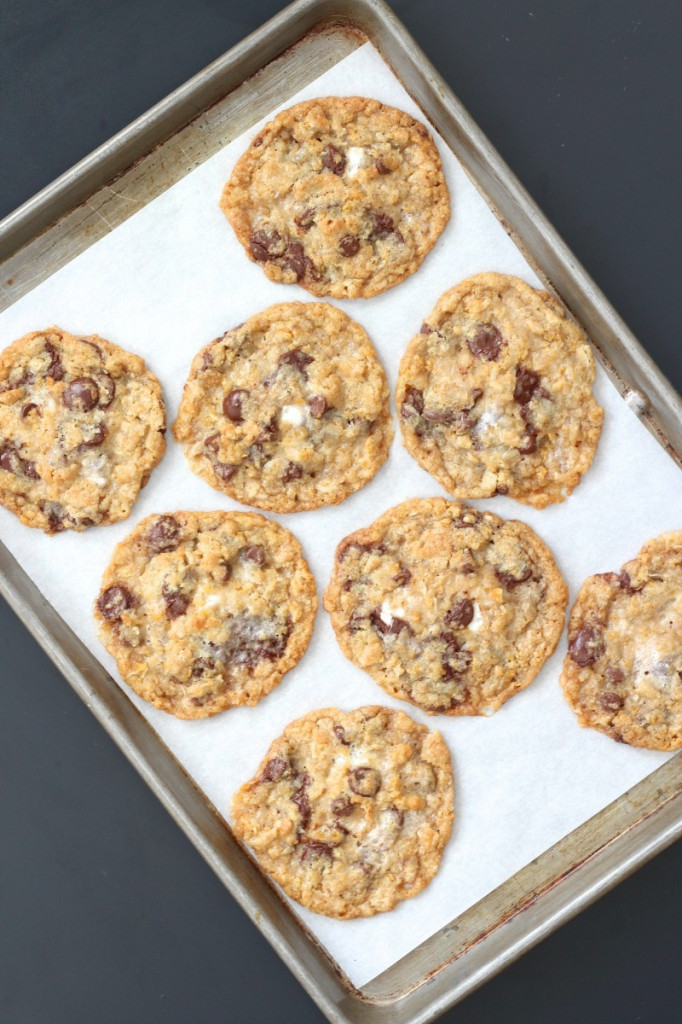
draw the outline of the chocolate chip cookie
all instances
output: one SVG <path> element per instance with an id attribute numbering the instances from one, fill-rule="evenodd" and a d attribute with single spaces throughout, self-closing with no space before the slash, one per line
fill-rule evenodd
<path id="1" fill-rule="evenodd" d="M 593 356 L 584 333 L 552 296 L 534 289 L 518 278 L 491 273 L 472 276 L 443 295 L 415 338 L 411 340 L 401 362 L 396 399 L 405 446 L 413 457 L 449 492 L 459 498 L 485 498 L 500 493 L 539 508 L 568 497 L 592 462 L 601 430 L 603 412 L 591 394 L 595 373 Z"/>
<path id="2" fill-rule="evenodd" d="M 237 837 L 252 847 L 263 869 L 295 900 L 315 912 L 338 918 L 366 917 L 391 909 L 399 902 L 418 894 L 435 876 L 451 831 L 453 816 L 453 778 L 449 752 L 440 734 L 418 724 L 402 712 L 370 705 L 348 713 L 332 708 L 313 712 L 290 724 L 270 747 L 255 777 L 235 794 L 232 805 L 233 829 Z"/>
<path id="3" fill-rule="evenodd" d="M 325 97 L 302 103 L 280 113 L 259 134 L 237 164 L 222 194 L 221 207 L 250 259 L 260 264 L 267 276 L 275 282 L 298 283 L 314 295 L 341 298 L 371 297 L 395 285 L 416 271 L 450 219 L 449 195 L 437 149 L 426 127 L 404 112 L 363 97 Z"/>
<path id="4" fill-rule="evenodd" d="M 104 576 L 94 610 L 101 641 L 116 660 L 121 675 L 137 694 L 161 709 L 183 719 L 204 719 L 233 706 L 254 705 L 277 686 L 285 673 L 296 665 L 309 645 L 317 603 L 315 585 L 297 540 L 288 530 L 254 513 L 182 512 L 146 517 L 116 549 Z"/>
<path id="5" fill-rule="evenodd" d="M 216 488 L 246 504 L 278 512 L 290 512 L 336 504 L 367 483 L 386 460 L 393 433 L 386 376 L 370 341 L 361 326 L 333 306 L 321 303 L 289 303 L 272 306 L 211 343 L 194 358 L 174 428 L 192 469 Z"/>
<path id="6" fill-rule="evenodd" d="M 337 547 L 333 572 L 323 600 L 342 650 L 349 659 L 370 674 L 390 695 L 411 702 L 426 712 L 453 715 L 491 714 L 518 691 L 529 685 L 553 652 L 562 631 L 568 591 L 549 549 L 528 525 L 438 498 L 409 500 L 384 513 L 373 524 L 346 537 Z"/>
<path id="7" fill-rule="evenodd" d="M 68 529 L 81 531 L 92 525 L 111 523 L 127 518 L 140 491 L 165 451 L 165 409 L 158 380 L 147 369 L 144 360 L 95 335 L 79 338 L 56 327 L 26 335 L 0 353 L 0 503 L 15 513 L 25 525 L 40 528 L 49 534 Z"/>
<path id="8" fill-rule="evenodd" d="M 609 572 L 589 577 L 582 586 L 569 617 L 569 646 L 561 678 L 563 690 L 581 725 L 595 728 L 617 740 L 634 746 L 667 751 L 682 748 L 682 531 L 665 534 L 648 542 L 633 560 L 626 563 L 619 573 Z"/>

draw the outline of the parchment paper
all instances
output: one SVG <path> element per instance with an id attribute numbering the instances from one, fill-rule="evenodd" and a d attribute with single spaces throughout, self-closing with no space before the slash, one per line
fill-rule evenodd
<path id="1" fill-rule="evenodd" d="M 533 684 L 490 718 L 431 718 L 390 697 L 341 655 L 325 612 L 319 612 L 312 644 L 299 666 L 256 708 L 236 709 L 199 723 L 177 721 L 126 691 L 208 797 L 227 816 L 232 792 L 253 774 L 270 741 L 293 719 L 314 708 L 382 703 L 402 708 L 431 728 L 440 728 L 452 752 L 456 781 L 456 823 L 438 876 L 423 893 L 392 912 L 366 920 L 338 922 L 295 908 L 356 986 L 362 986 L 665 761 L 666 756 L 617 744 L 600 734 L 579 728 L 557 685 L 566 639 Z M 312 298 L 300 288 L 270 283 L 258 266 L 248 261 L 218 207 L 219 194 L 235 162 L 262 121 L 0 315 L 0 347 L 27 332 L 56 323 L 74 333 L 97 333 L 143 356 L 163 384 L 172 423 L 192 357 L 202 345 L 271 303 Z M 619 568 L 648 538 L 681 525 L 682 475 L 599 371 L 596 393 L 607 414 L 595 463 L 569 500 L 539 512 L 501 497 L 479 504 L 504 516 L 526 520 L 550 546 L 570 587 L 572 601 L 587 574 Z M 24 527 L 5 509 L 0 509 L 0 536 L 73 630 L 118 680 L 115 664 L 96 639 L 90 608 L 114 546 L 144 515 L 184 508 L 207 509 L 240 507 L 191 474 L 169 432 L 169 450 L 126 522 L 79 533 L 49 537 Z M 516 274 L 537 285 L 537 279 L 442 141 L 437 139 L 454 204 L 451 222 L 421 269 L 407 281 L 377 298 L 336 303 L 365 327 L 378 350 L 394 389 L 400 354 L 442 292 L 473 272 L 492 270 Z M 388 463 L 368 486 L 336 508 L 278 517 L 303 543 L 321 595 L 328 579 L 335 545 L 347 533 L 369 523 L 385 509 L 409 497 L 444 494 L 436 482 L 407 455 L 397 436 Z M 283 105 L 320 95 L 366 95 L 422 115 L 370 44 L 366 44 Z"/>

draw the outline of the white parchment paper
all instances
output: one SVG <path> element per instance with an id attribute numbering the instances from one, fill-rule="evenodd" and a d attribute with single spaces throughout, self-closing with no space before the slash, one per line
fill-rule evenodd
<path id="1" fill-rule="evenodd" d="M 431 718 L 391 698 L 340 654 L 327 616 L 320 610 L 310 648 L 298 667 L 256 708 L 235 709 L 203 722 L 182 722 L 151 707 L 123 687 L 203 791 L 227 817 L 232 792 L 253 774 L 271 740 L 293 719 L 315 708 L 337 705 L 345 710 L 373 702 L 400 707 L 444 736 L 452 753 L 456 782 L 456 823 L 439 874 L 423 893 L 389 913 L 366 920 L 338 922 L 295 908 L 356 986 L 362 986 L 665 761 L 666 756 L 617 744 L 600 734 L 579 728 L 557 685 L 566 640 L 533 683 L 491 718 Z M 0 315 L 0 348 L 29 331 L 57 324 L 76 334 L 97 333 L 143 356 L 162 382 L 172 423 L 193 355 L 211 339 L 272 303 L 312 297 L 298 287 L 273 284 L 243 253 L 217 204 L 235 161 L 266 118 Z M 569 500 L 539 512 L 501 497 L 483 503 L 499 514 L 527 521 L 550 546 L 575 598 L 582 580 L 591 573 L 619 568 L 650 537 L 681 526 L 682 474 L 627 407 L 601 370 L 596 393 L 607 414 L 595 463 Z M 97 641 L 90 608 L 114 546 L 145 515 L 184 508 L 205 509 L 240 507 L 191 474 L 169 432 L 169 450 L 126 522 L 79 533 L 50 537 L 24 527 L 0 507 L 0 536 L 51 603 L 117 680 L 116 665 Z M 441 140 L 437 139 L 452 197 L 453 217 L 425 264 L 409 280 L 377 298 L 336 303 L 365 327 L 378 350 L 394 389 L 400 355 L 442 292 L 472 273 L 491 270 L 519 275 L 534 285 L 538 280 Z M 396 436 L 389 461 L 369 485 L 336 508 L 278 517 L 303 543 L 321 595 L 328 579 L 335 546 L 344 535 L 370 522 L 385 509 L 409 497 L 445 493 L 408 455 Z M 422 115 L 371 45 L 367 43 L 283 105 L 321 95 L 366 95 Z"/>

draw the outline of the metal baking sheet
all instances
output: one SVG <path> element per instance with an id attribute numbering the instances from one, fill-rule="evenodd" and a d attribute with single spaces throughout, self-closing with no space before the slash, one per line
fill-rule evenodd
<path id="1" fill-rule="evenodd" d="M 601 840 L 613 843 L 628 831 L 627 853 L 630 858 L 642 855 L 643 846 L 632 843 L 636 823 L 654 808 L 634 798 L 617 802 L 623 817 L 598 816 L 582 847 L 578 841 L 581 830 L 550 852 L 556 859 L 547 855 L 518 875 L 470 913 L 463 915 L 399 965 L 365 988 L 361 994 L 363 1002 L 339 1000 L 328 986 L 334 979 L 334 969 L 316 953 L 314 943 L 300 944 L 305 935 L 291 933 L 273 910 L 264 929 L 289 959 L 296 957 L 295 970 L 333 1020 L 383 1019 L 379 1016 L 360 1016 L 364 1011 L 378 1013 L 381 1003 L 391 1010 L 391 1020 L 426 1019 L 442 1009 L 488 972 L 506 961 L 516 941 L 527 943 L 551 921 L 552 905 L 549 895 L 556 890 L 561 897 L 557 905 L 557 913 L 569 913 L 580 893 L 565 880 L 558 889 L 553 885 L 560 873 L 573 869 L 572 885 L 578 869 L 582 872 Z M 10 302 L 20 293 L 18 289 L 26 290 L 77 252 L 79 243 L 83 249 L 98 231 L 107 232 L 110 224 L 120 222 L 136 201 L 141 205 L 221 146 L 242 129 L 230 133 L 233 123 L 231 115 L 239 110 L 238 91 L 177 134 L 148 158 L 142 158 L 132 170 L 118 179 L 113 187 L 99 191 L 74 213 L 73 229 L 60 238 L 58 228 L 64 226 L 65 219 L 43 235 L 34 252 L 41 253 L 29 268 L 30 256 L 18 252 L 15 263 L 16 277 L 7 269 L 5 279 L 9 281 Z M 192 802 L 192 791 L 184 792 L 182 774 L 174 775 L 172 762 L 164 758 L 157 739 L 153 735 L 149 743 L 141 724 L 118 706 L 115 695 L 100 688 L 96 662 L 92 666 L 70 636 L 49 620 L 51 609 L 43 608 L 43 614 L 35 618 L 36 607 L 28 587 L 21 588 L 18 574 L 8 575 L 8 589 L 12 589 L 16 600 L 31 617 L 35 631 L 40 632 L 56 660 L 71 671 L 71 677 L 80 693 L 89 695 L 92 709 L 108 720 L 110 727 L 148 778 L 155 778 L 157 793 L 161 788 L 167 802 L 172 802 L 177 816 L 222 875 L 239 893 L 248 906 L 248 896 L 269 912 L 268 893 L 260 877 L 243 876 L 244 864 L 231 861 L 232 848 L 225 847 L 225 836 L 217 835 Z M 248 95 L 244 99 L 244 128 L 283 96 L 282 83 L 285 79 L 288 95 L 308 79 L 306 75 L 313 67 L 311 78 L 362 41 L 355 30 L 337 24 L 324 31 L 306 36 L 297 47 L 261 72 L 257 82 L 250 82 L 252 107 Z M 527 215 L 532 224 L 538 220 L 534 210 L 511 203 L 508 209 L 488 196 L 508 223 L 513 228 L 536 265 L 556 285 L 556 277 L 547 273 L 547 265 L 529 247 L 520 230 L 525 227 L 523 215 Z M 641 385 L 655 383 L 655 379 L 628 377 L 624 354 L 615 345 L 615 351 L 629 402 L 644 410 L 646 399 Z M 454 134 L 451 125 L 432 116 L 434 123 L 466 166 L 477 138 L 475 131 L 467 137 Z M 384 52 L 405 84 L 410 68 L 409 53 L 398 48 L 391 55 L 389 43 L 401 34 L 397 30 L 389 33 Z M 357 25 L 363 16 L 381 18 L 378 4 L 353 4 L 344 6 L 346 17 L 354 16 Z M 622 865 L 623 851 L 608 869 L 597 873 L 589 884 L 610 884 L 609 869 Z M 669 835 L 660 812 L 657 818 L 657 829 L 646 840 L 663 843 Z M 295 10 L 313 17 L 318 13 L 331 10 L 331 5 L 298 4 Z M 371 24 L 364 26 L 375 45 L 380 45 L 380 29 L 391 25 L 389 21 L 377 20 L 373 34 Z M 663 402 L 660 409 L 652 401 L 652 413 L 647 417 L 653 422 L 657 413 L 659 421 L 670 411 Z M 46 215 L 43 225 L 60 217 L 66 208 L 57 204 Z M 197 87 L 208 88 L 208 82 L 223 62 L 218 62 L 206 77 L 200 76 Z M 669 805 L 677 793 L 670 784 L 667 789 L 659 786 Z M 152 133 L 140 139 L 149 149 L 160 140 Z M 451 976 L 449 966 L 434 974 L 450 958 L 459 969 Z M 573 305 L 580 319 L 586 322 L 586 305 Z M 256 110 L 263 93 L 272 87 L 267 104 Z M 162 111 L 149 117 L 150 124 L 163 124 Z M 8 230 L 21 226 L 21 218 L 17 215 L 8 222 Z M 587 289 L 583 298 L 600 300 L 597 291 Z M 522 919 L 525 925 L 518 934 L 509 926 Z M 602 326 L 618 331 L 619 324 L 613 319 Z M 498 181 L 505 182 L 504 169 L 497 165 Z M 543 239 L 557 260 L 557 252 L 545 235 Z M 272 42 L 276 50 L 281 43 L 281 30 Z M 530 912 L 541 905 L 545 908 L 545 916 Z M 156 157 L 158 162 L 148 174 L 144 170 Z M 496 936 L 503 939 L 501 947 L 489 943 Z M 191 84 L 180 93 L 180 101 L 191 91 Z M 629 352 L 637 362 L 636 343 Z M 227 131 L 220 132 L 220 113 Z M 485 952 L 482 961 L 475 957 L 482 948 Z M 606 829 L 602 836 L 597 826 L 604 823 Z M 179 139 L 175 153 L 168 148 Z M 135 125 L 127 140 L 131 142 L 135 132 Z M 260 56 L 265 61 L 274 50 Z M 427 985 L 422 984 L 427 974 L 431 978 Z M 670 390 L 674 413 L 675 396 Z M 269 25 L 261 33 L 267 38 Z M 639 785 L 633 793 L 641 797 Z M 79 184 L 76 170 L 73 185 Z M 274 22 L 286 20 L 286 13 Z M 591 840 L 596 840 L 597 846 L 589 846 Z M 72 663 L 80 656 L 80 665 Z M 654 777 L 660 782 L 661 771 Z M 172 97 L 162 108 L 172 104 Z M 85 226 L 80 236 L 78 226 Z M 229 54 L 225 61 L 229 69 Z M 676 828 L 676 816 L 671 827 Z M 338 4 L 333 10 L 340 12 Z"/>

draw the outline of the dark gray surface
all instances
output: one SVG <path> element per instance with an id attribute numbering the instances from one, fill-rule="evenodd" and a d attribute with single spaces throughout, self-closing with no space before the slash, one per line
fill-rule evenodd
<path id="1" fill-rule="evenodd" d="M 0 718 L 0 1020 L 4 1024 L 162 1024 L 322 1022 L 322 1017 L 102 730 L 10 612 L 0 605 L 0 677 L 4 707 Z M 681 5 L 660 0 L 584 0 L 520 3 L 515 0 L 419 0 L 393 3 L 395 10 L 673 383 L 682 390 L 682 350 L 678 309 L 681 221 L 678 185 L 682 148 L 679 129 Z M 278 0 L 115 0 L 107 4 L 68 0 L 5 0 L 0 9 L 0 217 L 6 214 L 277 11 Z M 449 1024 L 669 1022 L 680 1020 L 678 981 L 682 940 L 682 845 L 676 845 L 444 1017 Z"/>

